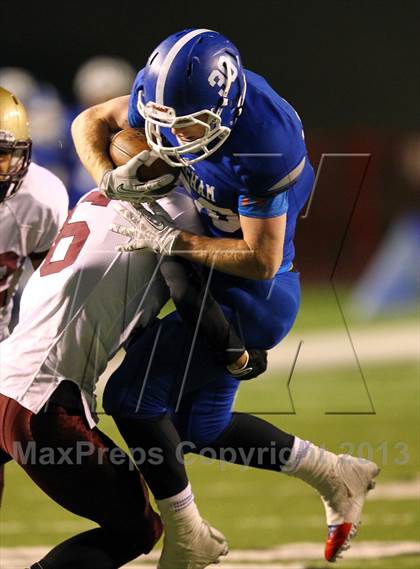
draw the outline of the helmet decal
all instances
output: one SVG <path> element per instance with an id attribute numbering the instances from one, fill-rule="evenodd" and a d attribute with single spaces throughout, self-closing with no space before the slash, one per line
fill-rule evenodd
<path id="1" fill-rule="evenodd" d="M 220 86 L 221 88 L 218 92 L 221 97 L 226 97 L 228 94 L 231 86 L 238 76 L 238 70 L 231 57 L 228 57 L 223 55 L 219 57 L 218 64 L 218 68 L 213 70 L 207 79 L 211 87 Z"/>

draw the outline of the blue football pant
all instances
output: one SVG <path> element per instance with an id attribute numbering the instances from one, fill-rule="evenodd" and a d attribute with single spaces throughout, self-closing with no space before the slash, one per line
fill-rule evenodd
<path id="1" fill-rule="evenodd" d="M 186 329 L 176 313 L 172 313 L 143 332 L 129 347 L 124 361 L 109 380 L 104 393 L 104 406 L 107 413 L 128 418 L 152 418 L 168 413 L 172 416 L 182 439 L 201 447 L 214 442 L 230 423 L 235 395 L 240 382 L 232 377 L 222 366 L 214 361 L 206 346 L 201 343 L 199 335 L 193 344 L 193 335 Z M 287 335 L 294 323 L 300 303 L 299 273 L 291 271 L 279 275 L 268 281 L 242 279 L 215 272 L 211 287 L 213 293 L 247 347 L 269 349 L 276 345 Z"/>

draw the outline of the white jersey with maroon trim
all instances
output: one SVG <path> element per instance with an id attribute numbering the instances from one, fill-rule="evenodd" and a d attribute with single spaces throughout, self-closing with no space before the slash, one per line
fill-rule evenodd
<path id="1" fill-rule="evenodd" d="M 137 326 L 146 326 L 158 313 L 167 300 L 169 293 L 158 269 L 156 256 L 150 249 L 121 254 L 115 247 L 128 239 L 110 231 L 109 226 L 114 223 L 128 225 L 127 221 L 115 211 L 114 204 L 95 190 L 85 196 L 69 216 L 44 262 L 30 279 L 22 295 L 20 321 L 10 337 L 0 344 L 0 393 L 12 398 L 28 409 L 36 413 L 40 410 L 62 380 L 71 380 L 80 386 L 88 420 L 93 427 L 94 423 L 91 413 L 95 407 L 95 385 L 110 359 Z M 159 201 L 179 227 L 197 233 L 201 233 L 201 224 L 192 201 L 180 188 Z"/>
<path id="2" fill-rule="evenodd" d="M 9 335 L 9 328 L 13 304 L 13 298 L 22 270 L 25 258 L 31 255 L 46 253 L 51 246 L 59 230 L 66 218 L 68 210 L 68 194 L 62 182 L 48 170 L 31 162 L 31 164 L 20 189 L 13 197 L 0 203 L 0 341 Z"/>

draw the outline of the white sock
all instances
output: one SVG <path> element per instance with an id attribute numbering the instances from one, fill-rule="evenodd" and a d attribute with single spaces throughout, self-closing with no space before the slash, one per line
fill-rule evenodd
<path id="1" fill-rule="evenodd" d="M 303 440 L 296 436 L 294 438 L 294 443 L 289 456 L 287 463 L 282 466 L 282 472 L 289 474 L 293 474 L 297 469 L 299 465 L 309 451 L 311 444 L 309 441 Z"/>
<path id="2" fill-rule="evenodd" d="M 192 489 L 189 483 L 186 488 L 182 491 L 175 495 L 168 498 L 156 501 L 160 511 L 171 511 L 175 513 L 183 510 L 187 508 L 190 504 L 194 502 L 194 496 L 192 492 Z"/>
<path id="3" fill-rule="evenodd" d="M 192 492 L 190 483 L 183 491 L 176 495 L 162 500 L 155 500 L 161 515 L 166 534 L 177 535 L 178 537 L 189 534 L 196 531 L 201 527 L 202 519 L 194 500 L 194 496 Z"/>
<path id="4" fill-rule="evenodd" d="M 282 472 L 289 475 L 300 479 L 314 488 L 323 495 L 331 488 L 331 483 L 335 477 L 331 478 L 332 471 L 337 463 L 338 456 L 331 452 L 315 445 L 309 441 L 304 441 L 296 437 L 289 459 L 285 466 L 282 468 Z"/>

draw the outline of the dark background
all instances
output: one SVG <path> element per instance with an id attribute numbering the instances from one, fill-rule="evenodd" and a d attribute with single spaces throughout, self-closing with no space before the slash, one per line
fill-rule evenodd
<path id="1" fill-rule="evenodd" d="M 319 184 L 311 213 L 298 232 L 298 250 L 308 276 L 322 280 L 330 277 L 333 271 L 344 279 L 354 279 L 365 267 L 395 218 L 414 207 L 416 181 L 408 180 L 401 165 L 406 142 L 420 131 L 420 1 L 326 0 L 311 1 L 255 0 L 249 3 L 225 0 L 202 2 L 187 0 L 169 1 L 165 0 L 96 2 L 4 2 L 0 2 L 2 51 L 0 66 L 22 66 L 28 68 L 41 80 L 53 83 L 70 104 L 72 97 L 72 81 L 78 66 L 90 56 L 104 54 L 122 56 L 140 69 L 153 48 L 170 33 L 188 27 L 201 27 L 215 29 L 227 35 L 240 49 L 245 66 L 265 76 L 276 90 L 296 108 L 303 120 L 311 159 L 316 169 L 324 153 L 367 153 L 370 158 L 330 158 Z M 335 266 L 340 250 L 346 252 L 340 265 Z"/>
<path id="2" fill-rule="evenodd" d="M 172 32 L 188 27 L 203 27 L 217 30 L 226 35 L 239 47 L 245 66 L 266 76 L 275 88 L 300 111 L 307 127 L 321 127 L 341 125 L 369 125 L 377 127 L 420 127 L 418 103 L 420 95 L 420 3 L 416 0 L 324 0 L 312 1 L 256 0 L 249 2 L 215 0 L 208 2 L 181 0 L 55 2 L 26 2 L 16 1 L 1 2 L 2 66 L 13 65 L 28 67 L 40 78 L 53 83 L 70 97 L 72 78 L 79 64 L 88 57 L 101 53 L 124 56 L 137 67 L 141 67 L 154 46 Z"/>

